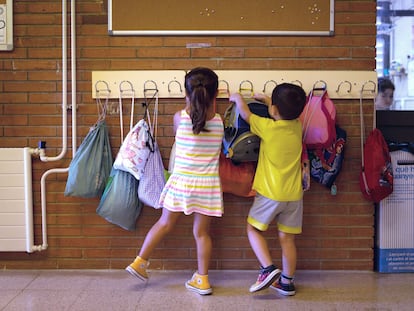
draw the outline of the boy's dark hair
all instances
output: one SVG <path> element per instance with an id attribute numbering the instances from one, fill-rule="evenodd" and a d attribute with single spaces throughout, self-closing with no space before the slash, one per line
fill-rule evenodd
<path id="1" fill-rule="evenodd" d="M 302 112 L 306 104 L 306 94 L 302 87 L 294 84 L 288 83 L 282 83 L 275 87 L 272 93 L 272 105 L 276 106 L 280 115 L 282 119 L 288 120 L 292 120 L 298 118 Z"/>
<path id="2" fill-rule="evenodd" d="M 185 88 L 186 94 L 190 101 L 191 106 L 190 109 L 190 117 L 192 121 L 194 134 L 199 134 L 200 132 L 205 130 L 206 118 L 208 109 L 217 94 L 218 88 L 218 77 L 216 73 L 209 68 L 201 67 L 197 67 L 188 72 L 185 77 Z"/>
<path id="3" fill-rule="evenodd" d="M 392 81 L 386 78 L 379 78 L 378 81 L 378 92 L 385 92 L 385 90 L 390 89 L 395 90 L 395 87 Z"/>

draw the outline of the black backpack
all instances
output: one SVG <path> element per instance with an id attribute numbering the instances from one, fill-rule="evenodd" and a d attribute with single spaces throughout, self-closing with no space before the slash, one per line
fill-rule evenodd
<path id="1" fill-rule="evenodd" d="M 231 103 L 224 113 L 224 129 L 223 148 L 223 152 L 227 158 L 231 158 L 234 163 L 253 161 L 257 161 L 259 152 L 260 142 L 260 138 L 256 135 L 250 132 L 250 127 L 248 123 L 242 119 L 235 103 Z M 251 112 L 262 117 L 270 118 L 267 105 L 259 101 L 252 99 L 246 101 Z"/>

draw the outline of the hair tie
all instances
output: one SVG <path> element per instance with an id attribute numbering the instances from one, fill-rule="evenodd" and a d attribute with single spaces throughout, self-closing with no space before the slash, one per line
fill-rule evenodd
<path id="1" fill-rule="evenodd" d="M 194 87 L 204 87 L 204 85 L 201 80 L 198 80 L 198 84 Z"/>

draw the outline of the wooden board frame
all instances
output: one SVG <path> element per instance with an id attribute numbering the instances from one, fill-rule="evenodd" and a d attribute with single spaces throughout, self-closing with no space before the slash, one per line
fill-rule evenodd
<path id="1" fill-rule="evenodd" d="M 128 35 L 132 36 L 155 35 L 258 35 L 285 36 L 334 36 L 334 0 L 277 0 L 247 1 L 241 5 L 240 1 L 228 0 L 210 0 L 206 5 L 193 0 L 160 0 L 155 3 L 150 1 L 124 0 L 108 0 L 108 34 L 113 35 Z"/>
<path id="2" fill-rule="evenodd" d="M 9 51 L 13 50 L 13 0 L 0 0 L 0 51 Z"/>
<path id="3" fill-rule="evenodd" d="M 306 71 L 298 70 L 214 70 L 219 78 L 219 98 L 228 98 L 229 94 L 234 92 L 251 93 L 264 93 L 270 96 L 274 86 L 285 82 L 299 84 L 308 93 L 312 88 L 326 86 L 330 99 L 360 99 L 361 95 L 366 99 L 373 99 L 376 95 L 377 72 L 373 71 L 340 71 L 332 70 L 322 71 L 310 70 Z M 119 98 L 123 89 L 125 97 L 132 96 L 129 90 L 134 89 L 134 98 L 144 98 L 144 89 L 157 89 L 159 98 L 185 98 L 184 82 L 186 71 L 182 70 L 138 70 L 110 71 L 93 71 L 91 89 L 93 98 L 101 97 Z"/>

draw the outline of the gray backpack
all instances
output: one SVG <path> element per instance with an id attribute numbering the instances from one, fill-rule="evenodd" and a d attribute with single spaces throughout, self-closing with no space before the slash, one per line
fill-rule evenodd
<path id="1" fill-rule="evenodd" d="M 260 147 L 260 138 L 256 135 L 250 132 L 250 127 L 248 123 L 242 119 L 235 103 L 231 103 L 224 113 L 224 127 L 223 150 L 224 155 L 235 163 L 253 161 L 257 161 Z M 259 101 L 250 98 L 247 103 L 251 112 L 260 116 L 270 118 L 267 105 Z"/>

